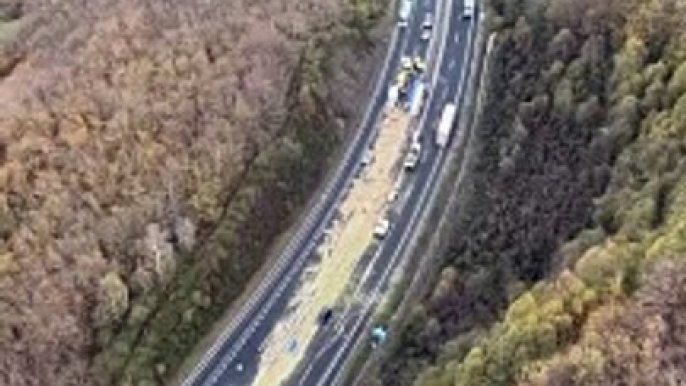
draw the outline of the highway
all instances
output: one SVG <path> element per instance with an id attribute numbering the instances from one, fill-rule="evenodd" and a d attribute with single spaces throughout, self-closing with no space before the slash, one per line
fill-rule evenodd
<path id="1" fill-rule="evenodd" d="M 416 0 L 407 26 L 394 30 L 386 60 L 378 78 L 378 82 L 361 125 L 329 184 L 296 234 L 258 288 L 184 382 L 183 386 L 234 386 L 250 384 L 258 369 L 259 348 L 280 318 L 315 248 L 321 241 L 325 230 L 335 216 L 338 205 L 360 168 L 360 162 L 364 153 L 374 139 L 378 123 L 386 102 L 386 93 L 393 81 L 402 56 L 426 55 L 431 46 L 419 39 L 421 23 L 426 12 L 433 12 L 435 23 L 433 40 L 441 38 L 439 31 L 445 36 L 435 67 L 430 54 L 428 72 L 431 81 L 430 94 L 418 127 L 422 132 L 423 151 L 422 160 L 415 171 L 404 182 L 401 196 L 392 215 L 393 227 L 387 238 L 367 263 L 366 275 L 357 290 L 369 299 L 386 291 L 392 270 L 398 263 L 406 246 L 406 240 L 430 201 L 431 192 L 435 187 L 437 173 L 445 162 L 445 152 L 435 147 L 433 134 L 443 107 L 449 100 L 461 100 L 471 51 L 473 23 L 460 17 L 462 7 L 460 0 Z M 375 310 L 375 301 L 369 301 L 362 304 L 354 304 L 337 318 L 337 322 L 319 330 L 305 360 L 310 365 L 300 369 L 292 379 L 295 384 L 329 386 L 340 380 L 337 377 L 357 342 L 367 336 L 365 326 Z M 455 3 L 445 25 L 440 26 L 441 14 L 451 3 Z"/>
<path id="2" fill-rule="evenodd" d="M 356 292 L 357 301 L 342 314 L 338 323 L 331 323 L 319 331 L 306 356 L 309 360 L 292 376 L 290 384 L 302 386 L 331 386 L 341 383 L 346 362 L 350 357 L 358 341 L 370 341 L 370 332 L 366 327 L 373 316 L 382 294 L 386 293 L 393 270 L 397 268 L 408 244 L 408 240 L 416 228 L 421 214 L 430 206 L 432 192 L 436 192 L 438 171 L 443 167 L 448 153 L 434 144 L 435 132 L 443 107 L 452 101 L 460 107 L 463 101 L 466 83 L 470 76 L 470 62 L 474 44 L 477 19 L 461 19 L 462 7 L 455 5 L 449 18 L 447 37 L 443 50 L 443 58 L 437 62 L 438 69 L 430 97 L 418 126 L 424 151 L 421 162 L 404 183 L 403 190 L 407 194 L 398 202 L 392 218 L 394 226 L 388 237 L 376 250 L 365 275 Z M 456 125 L 461 117 L 456 116 Z"/>

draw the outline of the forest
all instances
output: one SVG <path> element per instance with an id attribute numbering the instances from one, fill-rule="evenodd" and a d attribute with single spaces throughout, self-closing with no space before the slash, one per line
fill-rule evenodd
<path id="1" fill-rule="evenodd" d="M 270 247 L 291 224 L 316 188 L 338 148 L 351 133 L 360 98 L 365 93 L 380 38 L 377 29 L 387 4 L 381 0 L 252 0 L 185 2 L 165 0 L 0 0 L 0 353 L 0 385 L 154 385 L 167 383 L 184 359 L 239 294 L 253 274 L 264 264 Z"/>
<path id="2" fill-rule="evenodd" d="M 675 0 L 489 0 L 487 26 L 497 34 L 486 86 L 486 111 L 477 130 L 478 144 L 470 170 L 470 185 L 452 225 L 454 237 L 433 286 L 407 316 L 399 344 L 367 385 L 467 386 L 512 385 L 673 385 L 686 383 L 686 291 L 686 174 L 686 2 Z"/>

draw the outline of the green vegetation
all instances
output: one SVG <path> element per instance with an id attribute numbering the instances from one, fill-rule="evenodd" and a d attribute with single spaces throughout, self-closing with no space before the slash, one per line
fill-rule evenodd
<path id="1" fill-rule="evenodd" d="M 491 0 L 491 26 L 500 33 L 490 73 L 488 112 L 479 128 L 480 145 L 471 178 L 473 182 L 468 204 L 461 208 L 454 244 L 446 259 L 444 272 L 435 289 L 410 317 L 404 336 L 404 345 L 382 369 L 384 384 L 451 385 L 587 385 L 636 384 L 667 385 L 685 377 L 683 355 L 684 289 L 686 240 L 686 125 L 686 8 L 682 2 L 667 0 L 591 1 L 553 0 Z"/>
<path id="2" fill-rule="evenodd" d="M 0 384 L 101 385 L 166 385 L 185 358 L 242 291 L 261 266 L 278 237 L 286 231 L 313 194 L 356 117 L 378 46 L 378 25 L 388 4 L 385 0 L 270 0 L 193 2 L 113 0 L 7 0 L 0 5 L 0 229 Z"/>
<path id="3" fill-rule="evenodd" d="M 201 260 L 187 259 L 180 268 L 178 276 L 170 286 L 142 300 L 135 314 L 133 307 L 127 321 L 128 327 L 109 344 L 110 349 L 100 358 L 108 373 L 113 374 L 126 384 L 136 384 L 144 379 L 153 380 L 170 369 L 177 368 L 191 349 L 218 319 L 264 261 L 270 244 L 291 222 L 296 209 L 301 207 L 316 186 L 339 139 L 336 133 L 340 131 L 327 113 L 327 108 L 317 94 L 318 85 L 312 81 L 300 83 L 299 79 L 294 83 L 291 95 L 293 103 L 292 117 L 287 120 L 286 134 L 257 157 L 230 203 L 223 220 L 205 243 L 205 247 L 194 253 L 205 256 Z M 303 56 L 300 73 L 304 75 L 301 79 L 315 80 L 320 77 L 319 64 L 312 62 L 314 53 L 319 47 L 311 46 Z M 155 312 L 154 318 L 141 318 L 140 313 Z M 156 367 L 162 374 L 154 374 Z"/>

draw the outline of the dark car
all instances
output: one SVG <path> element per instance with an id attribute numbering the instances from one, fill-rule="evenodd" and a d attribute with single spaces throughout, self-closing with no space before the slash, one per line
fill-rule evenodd
<path id="1" fill-rule="evenodd" d="M 320 313 L 319 318 L 319 325 L 324 326 L 329 323 L 332 318 L 334 313 L 332 308 L 326 308 Z"/>

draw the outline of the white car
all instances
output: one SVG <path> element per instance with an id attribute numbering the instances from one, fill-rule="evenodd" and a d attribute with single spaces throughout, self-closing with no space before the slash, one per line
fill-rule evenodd
<path id="1" fill-rule="evenodd" d="M 424 40 L 428 40 L 431 38 L 433 25 L 433 18 L 432 14 L 428 12 L 425 16 L 424 23 L 423 21 L 422 26 L 421 39 Z"/>
<path id="2" fill-rule="evenodd" d="M 401 65 L 403 69 L 407 70 L 411 70 L 413 65 L 412 59 L 408 56 L 403 56 L 401 59 Z"/>
<path id="3" fill-rule="evenodd" d="M 375 226 L 373 234 L 377 239 L 381 239 L 385 238 L 390 228 L 390 222 L 388 219 L 384 218 Z"/>
<path id="4" fill-rule="evenodd" d="M 407 155 L 405 159 L 404 165 L 405 169 L 410 170 L 410 171 L 414 169 L 418 163 L 420 159 L 421 153 L 421 144 L 418 142 L 413 142 Z"/>
<path id="5" fill-rule="evenodd" d="M 373 153 L 371 149 L 367 149 L 364 154 L 361 162 L 362 166 L 366 166 L 370 164 L 373 160 Z"/>
<path id="6" fill-rule="evenodd" d="M 407 22 L 412 11 L 413 1 L 411 0 L 406 0 L 401 3 L 398 13 L 398 24 L 402 27 L 407 26 Z"/>

